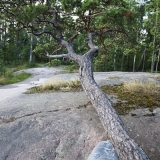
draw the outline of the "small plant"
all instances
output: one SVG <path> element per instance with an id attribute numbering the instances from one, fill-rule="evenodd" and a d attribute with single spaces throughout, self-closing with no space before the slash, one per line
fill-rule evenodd
<path id="1" fill-rule="evenodd" d="M 5 76 L 9 78 L 13 77 L 13 75 L 14 71 L 12 70 L 8 70 L 5 74 Z"/>
<path id="2" fill-rule="evenodd" d="M 72 65 L 67 66 L 67 69 L 69 73 L 77 72 L 79 68 L 80 67 L 76 64 L 72 64 Z"/>
<path id="3" fill-rule="evenodd" d="M 5 75 L 6 69 L 3 59 L 0 57 L 0 75 Z"/>
<path id="4" fill-rule="evenodd" d="M 51 59 L 51 65 L 54 66 L 59 66 L 61 63 L 61 61 L 57 59 L 53 59 L 52 61 Z"/>

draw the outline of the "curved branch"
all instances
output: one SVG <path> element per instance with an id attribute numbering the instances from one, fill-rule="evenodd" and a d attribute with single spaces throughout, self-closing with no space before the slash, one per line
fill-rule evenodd
<path id="1" fill-rule="evenodd" d="M 76 54 L 73 48 L 72 44 L 64 40 L 61 40 L 61 44 L 65 47 L 66 47 L 66 48 L 68 51 L 68 57 L 72 60 L 76 62 L 77 64 L 81 65 L 81 62 L 82 56 Z"/>

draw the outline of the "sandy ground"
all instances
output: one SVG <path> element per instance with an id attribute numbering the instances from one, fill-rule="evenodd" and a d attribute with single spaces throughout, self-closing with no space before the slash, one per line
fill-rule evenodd
<path id="1" fill-rule="evenodd" d="M 34 94 L 26 95 L 28 94 L 23 94 L 27 89 L 36 85 L 40 85 L 46 79 L 53 77 L 70 80 L 69 79 L 78 78 L 78 73 L 66 74 L 59 74 L 64 68 L 54 68 L 42 67 L 40 68 L 26 69 L 27 72 L 32 73 L 32 77 L 22 82 L 10 85 L 0 87 L 0 160 L 40 160 L 44 159 L 53 160 L 85 160 L 89 155 L 96 144 L 100 141 L 107 140 L 107 137 L 96 112 L 92 105 L 88 105 L 89 100 L 84 92 L 52 93 Z M 140 144 L 150 157 L 153 160 L 159 160 L 160 154 L 160 109 L 154 109 L 155 116 L 149 117 L 144 117 L 144 113 L 148 113 L 148 110 L 139 109 L 131 112 L 139 115 L 135 117 L 131 116 L 131 113 L 126 116 L 121 116 L 124 123 L 130 133 L 139 145 Z M 96 72 L 94 75 L 95 79 L 99 85 L 105 85 L 109 84 L 112 85 L 121 83 L 130 79 L 140 79 L 152 81 L 155 81 L 154 77 L 159 77 L 160 74 L 121 72 Z"/>

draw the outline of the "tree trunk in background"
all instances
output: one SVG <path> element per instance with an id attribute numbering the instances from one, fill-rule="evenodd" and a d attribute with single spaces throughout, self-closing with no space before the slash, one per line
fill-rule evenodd
<path id="1" fill-rule="evenodd" d="M 144 72 L 144 68 L 145 62 L 146 52 L 144 52 L 143 64 L 142 68 L 142 72 Z M 145 51 L 146 51 L 146 50 L 145 49 Z"/>
<path id="2" fill-rule="evenodd" d="M 123 71 L 123 65 L 124 59 L 124 55 L 123 53 L 121 64 L 121 71 Z"/>
<path id="3" fill-rule="evenodd" d="M 141 70 L 140 69 L 141 63 L 142 65 L 142 71 L 144 71 L 144 63 L 146 50 L 146 46 L 143 52 L 138 66 L 137 71 Z M 142 64 L 142 62 L 143 62 L 143 63 Z"/>
<path id="4" fill-rule="evenodd" d="M 127 56 L 127 71 L 130 71 L 130 67 L 129 62 L 130 64 L 129 57 L 129 53 Z"/>
<path id="5" fill-rule="evenodd" d="M 29 63 L 33 62 L 32 61 L 32 59 L 33 55 L 32 57 L 33 47 L 33 35 L 31 33 L 30 46 L 30 52 Z"/>
<path id="6" fill-rule="evenodd" d="M 62 40 L 61 44 L 67 48 L 68 52 L 68 56 L 70 59 L 75 61 L 80 66 L 79 71 L 80 76 L 80 80 L 84 90 L 91 101 L 93 105 L 97 111 L 101 121 L 106 131 L 109 138 L 109 139 L 115 148 L 116 151 L 118 155 L 121 160 L 149 160 L 148 156 L 145 153 L 139 145 L 135 142 L 126 129 L 124 125 L 119 116 L 106 95 L 97 84 L 94 79 L 93 75 L 92 64 L 93 58 L 97 56 L 98 54 L 98 47 L 93 44 L 93 34 L 95 33 L 90 33 L 89 36 L 89 40 L 88 44 L 90 48 L 90 50 L 82 56 L 76 54 L 74 51 L 72 44 Z"/>
<path id="7" fill-rule="evenodd" d="M 116 71 L 116 52 L 114 55 L 114 71 Z"/>
<path id="8" fill-rule="evenodd" d="M 155 53 L 156 43 L 156 35 L 157 29 L 158 25 L 157 27 L 158 23 L 158 12 L 156 12 L 155 23 L 154 29 L 155 27 L 154 31 L 154 35 L 152 36 L 154 36 L 153 41 L 153 51 L 152 56 L 151 69 L 151 73 L 153 73 L 155 66 L 155 61 L 156 57 Z M 157 8 L 156 8 L 158 11 L 158 0 L 157 3 Z"/>
<path id="9" fill-rule="evenodd" d="M 151 73 L 153 73 L 155 66 L 155 52 L 153 50 L 152 56 L 151 69 Z"/>
<path id="10" fill-rule="evenodd" d="M 156 72 L 157 74 L 158 67 L 160 56 L 160 50 L 159 48 L 158 58 L 157 59 L 156 68 Z"/>
<path id="11" fill-rule="evenodd" d="M 136 58 L 136 54 L 134 55 L 133 68 L 133 72 L 135 72 L 135 66 Z"/>

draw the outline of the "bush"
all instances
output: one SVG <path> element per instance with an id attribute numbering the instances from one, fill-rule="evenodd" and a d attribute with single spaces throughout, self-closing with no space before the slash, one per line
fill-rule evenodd
<path id="1" fill-rule="evenodd" d="M 72 65 L 67 66 L 67 71 L 68 69 L 69 73 L 77 72 L 77 71 L 79 68 L 78 64 L 74 63 L 72 63 Z"/>
<path id="2" fill-rule="evenodd" d="M 3 59 L 0 59 L 0 75 L 5 75 L 6 69 L 6 67 L 5 67 Z"/>
<path id="3" fill-rule="evenodd" d="M 5 74 L 5 76 L 9 78 L 13 77 L 13 75 L 14 71 L 12 70 L 8 70 Z"/>
<path id="4" fill-rule="evenodd" d="M 3 85 L 16 83 L 24 80 L 30 77 L 31 75 L 32 74 L 24 72 L 17 74 L 14 75 L 13 72 L 11 73 L 8 72 L 8 76 L 0 76 L 0 85 Z M 7 77 L 10 76 L 12 77 Z"/>
<path id="5" fill-rule="evenodd" d="M 61 61 L 57 59 L 53 59 L 52 61 L 51 59 L 51 65 L 54 66 L 59 66 L 61 63 Z"/>

